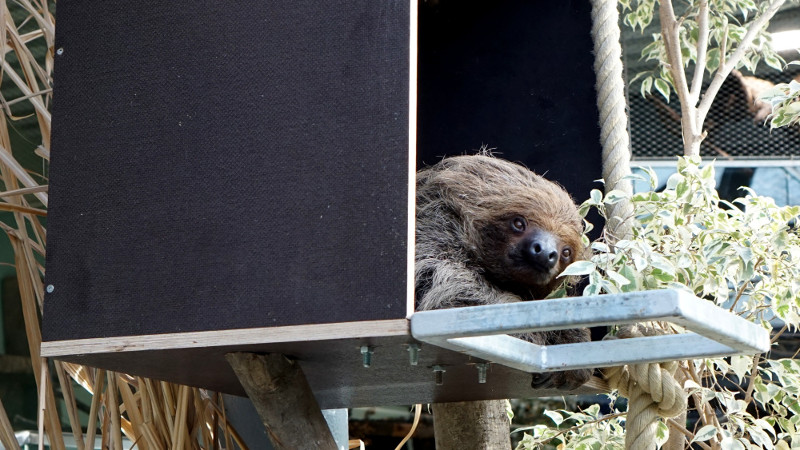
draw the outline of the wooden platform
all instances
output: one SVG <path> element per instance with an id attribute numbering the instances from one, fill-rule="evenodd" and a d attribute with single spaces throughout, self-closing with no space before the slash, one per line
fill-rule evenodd
<path id="1" fill-rule="evenodd" d="M 409 364 L 408 344 L 418 343 L 411 337 L 407 319 L 383 321 L 355 322 L 327 325 L 317 325 L 167 334 L 68 341 L 46 342 L 42 345 L 43 356 L 57 357 L 67 361 L 205 388 L 226 393 L 244 395 L 243 389 L 223 357 L 230 351 L 265 352 L 279 352 L 298 359 L 322 409 L 505 398 L 520 398 L 566 394 L 556 390 L 535 390 L 530 387 L 531 375 L 499 365 L 489 365 L 486 384 L 479 384 L 476 364 L 484 361 L 430 345 L 422 344 L 417 367 Z M 373 348 L 372 365 L 368 368 L 363 367 L 361 349 L 364 344 Z M 595 380 L 574 393 L 598 393 L 604 386 Z M 433 370 L 435 364 L 445 368 L 442 385 L 436 385 Z M 82 354 L 64 357 L 56 356 L 78 353 Z M 320 336 L 328 336 L 326 340 L 317 340 Z"/>

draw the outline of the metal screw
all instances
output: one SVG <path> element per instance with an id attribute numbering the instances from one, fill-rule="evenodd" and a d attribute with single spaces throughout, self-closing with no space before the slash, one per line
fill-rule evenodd
<path id="1" fill-rule="evenodd" d="M 64 51 L 64 49 L 63 48 L 59 48 L 56 50 L 56 54 L 59 55 L 63 55 Z"/>
<path id="2" fill-rule="evenodd" d="M 46 286 L 46 292 L 49 293 L 53 293 L 55 288 L 54 287 L 52 284 Z"/>
<path id="3" fill-rule="evenodd" d="M 416 343 L 411 343 L 408 347 L 410 366 L 417 366 L 419 359 L 419 352 L 421 349 L 420 345 Z"/>
<path id="4" fill-rule="evenodd" d="M 478 372 L 478 380 L 479 384 L 485 384 L 487 379 L 487 372 L 488 364 L 486 363 L 478 363 L 480 364 L 476 364 L 476 365 Z"/>
<path id="5" fill-rule="evenodd" d="M 373 352 L 373 348 L 365 345 L 366 346 L 361 346 L 361 351 L 363 359 L 363 366 L 368 369 L 371 365 L 371 361 Z"/>
<path id="6" fill-rule="evenodd" d="M 447 371 L 440 365 L 434 365 L 433 368 L 434 373 L 435 377 L 435 381 L 436 385 L 442 385 L 443 383 L 443 373 Z"/>

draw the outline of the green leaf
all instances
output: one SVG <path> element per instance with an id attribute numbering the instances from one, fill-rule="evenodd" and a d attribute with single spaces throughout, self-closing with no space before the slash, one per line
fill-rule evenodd
<path id="1" fill-rule="evenodd" d="M 563 416 L 558 412 L 556 411 L 546 410 L 545 409 L 544 414 L 545 415 L 551 419 L 557 425 L 555 426 L 559 426 L 564 420 Z"/>
<path id="2" fill-rule="evenodd" d="M 734 372 L 740 381 L 741 383 L 745 378 L 746 374 L 749 372 L 751 363 L 752 361 L 752 357 L 737 355 L 739 356 L 731 356 L 731 363 L 730 367 Z"/>
<path id="3" fill-rule="evenodd" d="M 610 278 L 615 282 L 616 282 L 618 286 L 625 286 L 631 283 L 629 279 L 617 272 L 609 269 L 610 270 L 606 270 L 606 275 Z"/>
<path id="4" fill-rule="evenodd" d="M 667 81 L 663 79 L 659 78 L 654 81 L 654 85 L 658 92 L 662 94 L 665 99 L 667 103 L 669 103 L 670 97 L 670 87 Z"/>
<path id="5" fill-rule="evenodd" d="M 576 261 L 568 266 L 559 276 L 569 276 L 586 275 L 590 274 L 596 270 L 596 266 L 594 262 L 590 261 Z"/>
<path id="6" fill-rule="evenodd" d="M 641 289 L 641 274 L 635 271 L 631 266 L 625 266 L 620 269 L 619 273 L 631 282 L 626 285 L 622 286 L 622 292 L 632 292 Z"/>
<path id="7" fill-rule="evenodd" d="M 586 202 L 585 202 L 580 205 L 580 206 L 578 210 L 578 213 L 580 216 L 585 218 L 591 208 L 592 205 Z"/>
<path id="8" fill-rule="evenodd" d="M 675 190 L 675 189 L 678 184 L 684 177 L 680 173 L 676 173 L 671 175 L 668 179 L 666 184 L 666 188 L 669 190 Z"/>
<path id="9" fill-rule="evenodd" d="M 645 97 L 652 92 L 653 77 L 649 76 L 643 80 L 640 87 L 640 92 L 643 98 L 644 97 Z"/>
<path id="10" fill-rule="evenodd" d="M 597 189 L 592 189 L 590 192 L 590 198 L 589 200 L 590 204 L 594 205 L 598 205 L 602 203 L 602 201 L 603 195 L 601 191 Z"/>
<path id="11" fill-rule="evenodd" d="M 629 195 L 623 191 L 615 189 L 609 192 L 604 199 L 604 203 L 609 204 L 615 204 L 619 202 L 629 198 Z"/>
<path id="12" fill-rule="evenodd" d="M 717 433 L 717 428 L 713 425 L 707 425 L 698 430 L 691 442 L 703 442 L 709 440 L 714 437 Z"/>
<path id="13" fill-rule="evenodd" d="M 783 62 L 781 58 L 776 54 L 772 53 L 768 53 L 764 52 L 764 60 L 766 64 L 770 67 L 774 68 L 775 70 L 782 71 L 783 69 Z"/>
<path id="14" fill-rule="evenodd" d="M 720 51 L 717 47 L 707 52 L 706 61 L 706 68 L 711 74 L 719 67 L 720 63 Z"/>
<path id="15" fill-rule="evenodd" d="M 689 183 L 685 180 L 683 180 L 677 184 L 675 188 L 675 190 L 677 197 L 681 199 L 685 199 L 686 195 L 690 192 L 689 189 L 690 188 Z"/>
<path id="16" fill-rule="evenodd" d="M 655 268 L 666 274 L 672 275 L 674 278 L 675 272 L 675 268 L 671 262 L 666 258 L 656 253 L 653 253 L 650 260 L 650 265 Z"/>
<path id="17" fill-rule="evenodd" d="M 657 449 L 662 447 L 667 441 L 669 437 L 669 430 L 666 424 L 662 421 L 658 421 L 656 430 L 655 435 L 655 441 Z"/>
<path id="18" fill-rule="evenodd" d="M 641 58 L 647 60 L 657 58 L 660 52 L 660 48 L 661 42 L 660 40 L 655 40 L 649 44 L 644 47 L 641 52 Z"/>
<path id="19" fill-rule="evenodd" d="M 768 435 L 760 428 L 748 427 L 748 433 L 755 444 L 759 445 L 763 448 L 771 449 L 773 448 L 772 441 Z"/>

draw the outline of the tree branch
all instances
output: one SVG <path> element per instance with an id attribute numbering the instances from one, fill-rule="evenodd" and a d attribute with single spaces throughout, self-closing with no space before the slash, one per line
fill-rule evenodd
<path id="1" fill-rule="evenodd" d="M 682 425 L 677 422 L 674 419 L 670 418 L 666 419 L 669 425 L 683 434 L 691 441 L 695 436 L 695 434 L 687 429 Z M 699 441 L 694 443 L 701 447 L 702 449 L 707 450 L 711 450 L 711 447 L 704 443 Z"/>
<path id="2" fill-rule="evenodd" d="M 659 15 L 661 26 L 661 31 L 668 63 L 668 68 L 673 80 L 673 86 L 679 99 L 682 113 L 681 118 L 684 148 L 684 154 L 689 155 L 699 152 L 699 140 L 700 131 L 696 119 L 696 106 L 691 101 L 686 76 L 684 70 L 678 33 L 680 25 L 676 19 L 671 0 L 660 2 Z"/>
<path id="3" fill-rule="evenodd" d="M 686 78 L 683 69 L 683 63 L 678 34 L 679 24 L 675 16 L 671 1 L 665 1 L 660 4 L 659 14 L 661 23 L 662 37 L 664 41 L 669 66 L 668 68 L 673 79 L 674 87 L 679 98 L 682 106 L 688 101 L 689 95 Z"/>
<path id="4" fill-rule="evenodd" d="M 697 122 L 701 124 L 703 123 L 714 99 L 726 78 L 741 60 L 755 38 L 760 31 L 781 7 L 786 0 L 774 0 L 762 14 L 751 23 L 744 37 L 730 58 L 722 64 L 716 72 L 698 107 L 697 116 Z M 662 9 L 664 4 L 670 2 L 663 2 Z"/>
<path id="5" fill-rule="evenodd" d="M 699 99 L 706 62 L 709 37 L 709 6 L 707 0 L 700 1 L 698 16 L 698 21 L 699 31 L 697 45 L 697 55 L 695 68 L 690 93 L 690 100 L 693 105 L 697 105 Z"/>

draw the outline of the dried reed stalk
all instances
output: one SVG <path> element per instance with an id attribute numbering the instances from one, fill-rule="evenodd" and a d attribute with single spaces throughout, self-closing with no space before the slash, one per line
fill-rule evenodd
<path id="1" fill-rule="evenodd" d="M 48 203 L 48 181 L 45 170 L 49 167 L 55 18 L 48 0 L 8 0 L 0 5 L 0 67 L 10 85 L 0 86 L 0 182 L 0 211 L 5 211 L 0 227 L 12 243 L 26 329 L 33 368 L 39 394 L 40 430 L 46 435 L 53 450 L 64 450 L 62 422 L 57 409 L 54 382 L 58 383 L 60 395 L 66 406 L 67 420 L 79 450 L 93 449 L 99 428 L 102 445 L 121 450 L 123 434 L 141 450 L 182 449 L 233 449 L 246 447 L 225 416 L 221 396 L 193 388 L 145 379 L 59 361 L 48 361 L 40 356 L 41 332 L 39 326 L 44 294 L 43 282 L 46 230 L 40 218 L 45 216 Z M 32 141 L 41 141 L 29 156 L 20 154 L 32 150 L 12 148 L 11 129 L 22 129 L 24 124 L 33 125 L 36 136 L 25 136 Z M 0 443 L 8 449 L 19 450 L 7 413 L 0 401 Z M 85 429 L 80 425 L 74 384 L 92 394 L 88 423 Z M 20 163 L 34 158 L 40 162 L 41 169 L 33 169 Z"/>

